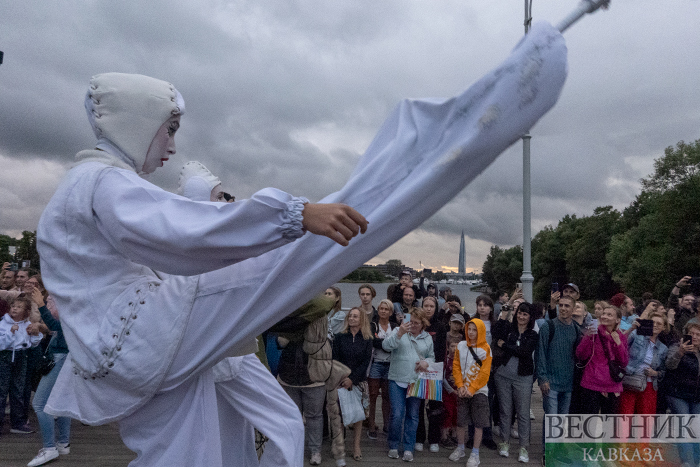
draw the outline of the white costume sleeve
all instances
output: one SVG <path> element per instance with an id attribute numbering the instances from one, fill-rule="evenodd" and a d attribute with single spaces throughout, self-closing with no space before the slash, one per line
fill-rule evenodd
<path id="1" fill-rule="evenodd" d="M 251 199 L 233 203 L 196 202 L 160 189 L 129 171 L 115 169 L 103 171 L 94 193 L 93 206 L 99 230 L 116 250 L 132 261 L 169 274 L 192 275 L 220 268 L 279 247 L 303 235 L 302 222 L 303 204 L 308 200 L 294 197 L 277 189 L 269 188 L 257 192 Z"/>

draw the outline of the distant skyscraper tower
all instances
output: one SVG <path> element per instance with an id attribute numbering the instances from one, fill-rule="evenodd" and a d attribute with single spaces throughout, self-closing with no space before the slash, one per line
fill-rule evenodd
<path id="1" fill-rule="evenodd" d="M 466 274 L 466 262 L 465 243 L 465 239 L 464 232 L 462 231 L 460 243 L 460 247 L 458 265 L 458 272 L 461 276 Z"/>

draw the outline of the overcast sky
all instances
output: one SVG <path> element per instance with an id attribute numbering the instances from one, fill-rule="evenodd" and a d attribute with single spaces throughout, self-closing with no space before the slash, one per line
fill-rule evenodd
<path id="1" fill-rule="evenodd" d="M 174 192 L 180 167 L 188 160 L 200 160 L 223 180 L 225 189 L 241 199 L 269 185 L 316 200 L 340 188 L 390 110 L 404 97 L 448 97 L 459 93 L 504 59 L 523 34 L 524 1 L 495 0 L 252 1 L 182 0 L 48 2 L 44 0 L 0 1 L 0 49 L 6 54 L 0 69 L 0 233 L 19 236 L 23 230 L 35 230 L 41 212 L 78 151 L 94 144 L 82 102 L 91 75 L 112 71 L 146 74 L 172 82 L 185 97 L 187 110 L 176 140 L 177 154 L 149 180 Z M 546 225 L 555 225 L 565 214 L 590 215 L 596 206 L 625 207 L 639 191 L 639 179 L 649 174 L 666 146 L 700 138 L 700 0 L 613 0 L 610 10 L 587 16 L 565 33 L 569 54 L 569 76 L 558 104 L 532 130 L 533 235 Z M 456 268 L 461 230 L 467 235 L 467 269 L 480 270 L 491 245 L 511 246 L 522 242 L 522 145 L 517 142 L 452 201 L 416 230 L 371 261 L 378 264 L 397 257 L 411 267 Z M 533 19 L 557 23 L 577 5 L 575 0 L 533 0 Z"/>

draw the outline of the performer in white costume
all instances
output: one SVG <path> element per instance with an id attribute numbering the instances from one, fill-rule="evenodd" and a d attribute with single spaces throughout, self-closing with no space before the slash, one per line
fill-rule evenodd
<path id="1" fill-rule="evenodd" d="M 249 466 L 290 467 L 303 464 L 304 444 L 304 426 L 300 410 L 254 353 L 238 357 L 229 357 L 214 365 L 213 372 L 218 406 L 223 465 Z M 221 181 L 199 162 L 190 160 L 181 170 L 178 187 L 178 193 L 194 201 L 221 201 Z M 268 438 L 262 455 L 258 461 L 255 442 L 255 427 Z M 233 310 L 237 305 L 231 304 Z"/>
<path id="2" fill-rule="evenodd" d="M 107 74 L 93 77 L 87 102 L 98 139 L 97 150 L 78 153 L 79 164 L 70 171 L 43 213 L 37 234 L 44 281 L 64 313 L 63 326 L 72 361 L 62 369 L 45 411 L 56 415 L 67 415 L 94 425 L 119 420 L 122 439 L 138 455 L 132 466 L 222 465 L 215 392 L 211 368 L 225 357 L 254 352 L 254 337 L 421 224 L 462 189 L 557 102 L 566 74 L 566 47 L 560 33 L 548 24 L 536 24 L 505 62 L 459 96 L 446 100 L 404 100 L 382 127 L 343 189 L 315 205 L 273 189 L 266 189 L 239 203 L 198 203 L 159 189 L 136 175 L 156 168 L 175 151 L 171 134 L 176 130 L 183 104 L 175 88 L 161 81 L 136 75 Z M 367 224 L 348 206 L 324 203 L 346 203 L 365 215 L 371 225 L 369 234 L 344 244 Z M 328 235 L 340 244 L 319 235 L 304 235 L 304 225 L 310 232 Z M 409 193 L 418 202 L 407 207 L 405 200 Z M 333 220 L 326 220 L 324 209 L 332 212 Z M 244 260 L 270 251 L 253 262 Z"/>

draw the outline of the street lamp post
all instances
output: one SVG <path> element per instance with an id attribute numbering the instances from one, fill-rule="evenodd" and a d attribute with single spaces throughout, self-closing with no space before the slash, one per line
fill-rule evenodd
<path id="1" fill-rule="evenodd" d="M 520 279 L 522 286 L 522 290 L 524 299 L 532 304 L 533 301 L 533 286 L 534 278 L 531 271 L 531 193 L 530 160 L 530 143 L 531 137 L 528 131 L 522 136 L 523 144 L 523 270 Z M 524 22 L 525 34 L 527 34 L 532 20 L 531 13 L 532 0 L 525 0 L 525 20 Z"/>

